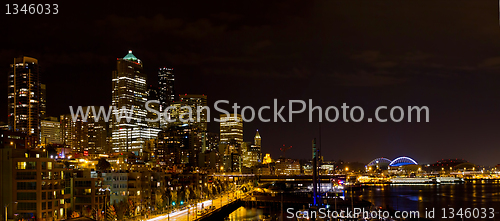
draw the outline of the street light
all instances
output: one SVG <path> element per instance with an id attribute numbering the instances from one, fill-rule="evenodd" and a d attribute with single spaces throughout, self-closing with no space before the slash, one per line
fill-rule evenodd
<path id="1" fill-rule="evenodd" d="M 9 203 L 5 205 L 5 221 L 9 220 L 7 219 L 8 215 L 8 206 L 11 204 Z M 14 202 L 14 204 L 17 204 L 17 202 Z"/>

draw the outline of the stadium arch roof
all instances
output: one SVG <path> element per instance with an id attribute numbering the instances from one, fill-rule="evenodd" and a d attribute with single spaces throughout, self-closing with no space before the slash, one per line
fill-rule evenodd
<path id="1" fill-rule="evenodd" d="M 403 156 L 404 157 L 399 157 L 393 160 L 389 165 L 389 166 L 393 166 L 395 167 L 399 166 L 412 165 L 418 165 L 418 163 L 414 160 L 412 158 Z"/>
<path id="2" fill-rule="evenodd" d="M 366 165 L 369 166 L 374 166 L 378 164 L 390 164 L 392 161 L 390 159 L 382 157 L 378 158 L 377 158 L 373 160 L 368 164 Z"/>

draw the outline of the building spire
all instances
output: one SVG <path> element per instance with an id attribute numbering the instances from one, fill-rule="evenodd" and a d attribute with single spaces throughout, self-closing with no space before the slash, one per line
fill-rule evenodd
<path id="1" fill-rule="evenodd" d="M 132 50 L 129 50 L 127 55 L 124 57 L 122 58 L 125 60 L 138 61 L 139 59 L 135 56 L 133 55 Z"/>
<path id="2" fill-rule="evenodd" d="M 258 129 L 254 138 L 254 143 L 257 147 L 261 148 L 261 137 L 258 131 Z"/>

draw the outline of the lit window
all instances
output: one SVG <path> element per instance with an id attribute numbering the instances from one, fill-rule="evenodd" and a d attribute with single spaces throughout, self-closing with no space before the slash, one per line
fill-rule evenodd
<path id="1" fill-rule="evenodd" d="M 17 165 L 17 169 L 26 169 L 26 162 L 18 162 Z"/>

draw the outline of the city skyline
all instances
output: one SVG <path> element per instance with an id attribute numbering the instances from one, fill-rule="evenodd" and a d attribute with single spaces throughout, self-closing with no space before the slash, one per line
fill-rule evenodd
<path id="1" fill-rule="evenodd" d="M 500 1 L 400 1 L 394 0 L 360 1 L 175 1 L 139 2 L 90 0 L 83 2 L 4 3 L 1 10 L 0 86 L 4 91 L 0 97 L 0 188 L 1 220 L 25 221 L 104 221 L 303 220 L 495 220 L 500 213 L 500 104 Z"/>
<path id="2" fill-rule="evenodd" d="M 207 5 L 209 13 L 194 9 L 184 15 L 174 9 L 185 7 L 182 3 L 161 3 L 163 7 L 140 7 L 148 14 L 127 10 L 120 12 L 120 6 L 91 18 L 84 24 L 75 21 L 76 17 L 65 11 L 56 25 L 54 18 L 40 18 L 40 26 L 29 23 L 33 18 L 21 17 L 34 30 L 52 29 L 54 33 L 68 29 L 68 35 L 39 34 L 43 44 L 31 42 L 20 44 L 26 38 L 21 36 L 4 36 L 9 43 L 0 53 L 0 65 L 6 70 L 14 57 L 24 55 L 37 58 L 43 71 L 41 82 L 47 85 L 47 116 L 56 116 L 69 113 L 68 106 L 110 105 L 111 72 L 115 69 L 115 59 L 130 49 L 145 62 L 145 72 L 151 80 L 148 84 L 156 85 L 159 67 L 175 68 L 176 94 L 206 94 L 209 103 L 221 99 L 253 106 L 271 105 L 273 100 L 312 99 L 322 106 L 348 104 L 370 107 L 381 105 L 421 105 L 430 106 L 430 123 L 323 123 L 321 147 L 326 159 L 367 162 L 378 156 L 393 158 L 404 155 L 429 163 L 445 158 L 464 158 L 470 161 L 493 166 L 499 162 L 494 156 L 500 154 L 499 139 L 496 135 L 496 126 L 500 121 L 496 100 L 498 92 L 496 85 L 500 80 L 497 75 L 500 32 L 495 10 L 488 10 L 492 2 L 475 3 L 475 7 L 467 7 L 473 3 L 458 1 L 444 12 L 435 9 L 449 6 L 443 2 L 429 3 L 400 3 L 393 5 L 378 3 L 334 3 L 322 2 L 298 4 L 283 4 L 271 3 L 267 8 L 259 8 L 259 4 L 247 7 L 262 10 L 261 15 L 252 15 L 231 5 Z M 266 123 L 258 122 L 245 124 L 245 131 L 259 130 L 266 139 L 262 151 L 276 157 L 280 155 L 279 148 L 284 144 L 295 146 L 286 153 L 288 157 L 301 158 L 301 150 L 307 149 L 312 138 L 319 138 L 319 124 L 307 123 L 307 118 L 298 116 L 297 123 Z M 75 43 L 62 41 L 70 34 L 77 40 L 92 38 L 96 41 Z M 306 33 L 320 30 L 324 33 L 320 39 Z M 7 123 L 7 111 L 3 107 L 0 120 Z M 209 131 L 218 131 L 217 123 L 208 123 Z M 251 142 L 254 134 L 246 133 L 243 140 Z M 482 150 L 477 154 L 469 154 L 470 149 Z M 405 13 L 389 10 L 397 6 Z M 5 23 L 7 28 L 14 30 L 19 28 Z M 7 79 L 7 71 L 3 71 L 0 77 Z M 339 12 L 333 15 L 323 9 Z M 378 13 L 385 13 L 387 17 L 378 17 Z M 351 20 L 352 15 L 361 19 Z M 8 102 L 3 95 L 2 103 Z"/>

